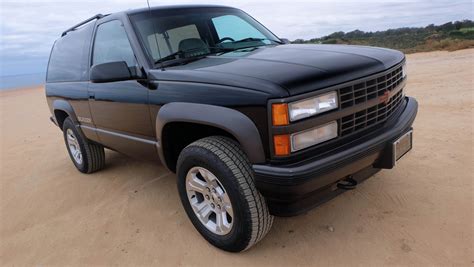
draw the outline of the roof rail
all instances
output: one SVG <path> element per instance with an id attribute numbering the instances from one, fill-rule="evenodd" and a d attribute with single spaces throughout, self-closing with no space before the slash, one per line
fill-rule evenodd
<path id="1" fill-rule="evenodd" d="M 108 15 L 98 14 L 94 16 L 79 23 L 68 29 L 61 34 L 61 37 L 65 36 L 68 32 L 73 31 L 79 27 L 91 21 L 105 17 Z"/>

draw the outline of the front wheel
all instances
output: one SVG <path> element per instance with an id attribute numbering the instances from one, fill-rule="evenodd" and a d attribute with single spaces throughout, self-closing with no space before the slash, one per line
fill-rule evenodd
<path id="1" fill-rule="evenodd" d="M 270 229 L 274 218 L 269 213 L 264 199 L 257 190 L 254 183 L 253 174 L 250 163 L 238 144 L 232 140 L 224 137 L 207 137 L 191 144 L 184 149 L 179 156 L 177 170 L 179 194 L 186 213 L 195 227 L 205 239 L 213 245 L 226 251 L 237 252 L 248 249 L 262 239 Z"/>

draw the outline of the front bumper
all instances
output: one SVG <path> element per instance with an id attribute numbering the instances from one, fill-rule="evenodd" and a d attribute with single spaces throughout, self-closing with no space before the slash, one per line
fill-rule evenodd
<path id="1" fill-rule="evenodd" d="M 350 176 L 358 182 L 365 180 L 383 168 L 391 169 L 393 164 L 387 162 L 387 158 L 392 158 L 391 143 L 411 129 L 413 123 L 417 113 L 418 105 L 414 98 L 406 97 L 404 106 L 398 116 L 385 122 L 382 127 L 353 142 L 345 149 L 324 158 L 318 158 L 305 164 L 284 166 L 264 165 L 253 165 L 256 185 L 258 189 L 266 199 L 272 214 L 279 216 L 292 216 L 306 211 L 328 200 L 344 191 L 336 186 L 338 182 Z"/>

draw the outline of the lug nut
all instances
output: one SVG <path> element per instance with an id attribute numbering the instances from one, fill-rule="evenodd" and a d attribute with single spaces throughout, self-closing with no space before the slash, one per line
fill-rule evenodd
<path id="1" fill-rule="evenodd" d="M 211 207 L 214 208 L 215 208 L 215 206 L 212 202 L 211 204 Z"/>
<path id="2" fill-rule="evenodd" d="M 210 199 L 209 195 L 206 195 L 206 199 L 209 200 Z"/>
<path id="3" fill-rule="evenodd" d="M 216 191 L 214 187 L 212 190 L 213 193 L 216 193 Z"/>
<path id="4" fill-rule="evenodd" d="M 208 187 L 207 186 L 207 191 L 210 192 L 210 188 Z"/>
<path id="5" fill-rule="evenodd" d="M 219 202 L 222 202 L 222 198 L 220 197 L 218 197 Z"/>
<path id="6" fill-rule="evenodd" d="M 217 208 L 220 209 L 221 209 L 220 205 L 217 205 Z"/>

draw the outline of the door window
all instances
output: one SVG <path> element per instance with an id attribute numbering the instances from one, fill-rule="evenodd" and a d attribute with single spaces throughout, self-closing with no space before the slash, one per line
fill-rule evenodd
<path id="1" fill-rule="evenodd" d="M 102 24 L 98 26 L 96 34 L 93 52 L 93 58 L 92 63 L 93 65 L 111 62 L 121 61 L 125 61 L 129 67 L 136 66 L 136 60 L 125 30 L 122 23 L 116 19 Z"/>

